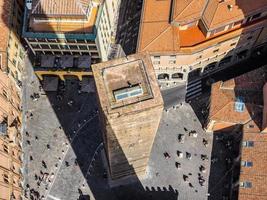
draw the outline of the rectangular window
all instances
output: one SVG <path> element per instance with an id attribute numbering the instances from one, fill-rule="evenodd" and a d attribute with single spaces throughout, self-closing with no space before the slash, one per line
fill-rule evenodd
<path id="1" fill-rule="evenodd" d="M 59 46 L 57 45 L 50 45 L 51 49 L 59 49 Z"/>
<path id="2" fill-rule="evenodd" d="M 82 45 L 78 47 L 82 50 L 87 50 L 87 46 L 84 46 Z"/>
<path id="3" fill-rule="evenodd" d="M 214 34 L 217 33 L 224 31 L 225 27 L 226 26 L 224 26 L 219 28 L 215 30 L 214 29 Z"/>
<path id="4" fill-rule="evenodd" d="M 169 64 L 176 64 L 176 60 L 171 60 L 170 59 Z"/>
<path id="5" fill-rule="evenodd" d="M 38 40 L 37 38 L 38 42 L 46 42 L 46 39 L 42 38 L 38 38 Z"/>
<path id="6" fill-rule="evenodd" d="M 7 93 L 5 89 L 2 89 L 2 93 L 5 98 L 8 99 Z"/>
<path id="7" fill-rule="evenodd" d="M 76 45 L 69 45 L 70 49 L 77 50 L 78 48 L 78 46 Z"/>
<path id="8" fill-rule="evenodd" d="M 243 141 L 242 144 L 243 147 L 253 147 L 254 145 L 254 141 Z"/>
<path id="9" fill-rule="evenodd" d="M 237 97 L 236 101 L 235 102 L 234 108 L 236 112 L 243 112 L 245 107 L 245 105 L 243 99 L 241 97 Z"/>
<path id="10" fill-rule="evenodd" d="M 22 60 L 24 56 L 23 50 L 21 48 L 19 52 L 19 56 Z"/>
<path id="11" fill-rule="evenodd" d="M 7 174 L 4 174 L 3 177 L 4 182 L 7 184 L 9 183 L 9 178 Z"/>
<path id="12" fill-rule="evenodd" d="M 35 39 L 33 38 L 28 38 L 26 39 L 30 42 L 35 42 Z"/>
<path id="13" fill-rule="evenodd" d="M 49 46 L 45 44 L 42 44 L 40 45 L 42 49 L 49 49 Z"/>
<path id="14" fill-rule="evenodd" d="M 4 152 L 7 153 L 8 153 L 8 146 L 4 144 L 3 147 Z"/>
<path id="15" fill-rule="evenodd" d="M 69 45 L 60 45 L 60 49 L 69 49 L 68 46 Z"/>
<path id="16" fill-rule="evenodd" d="M 159 60 L 160 58 L 160 56 L 154 56 L 154 57 L 155 60 Z"/>
<path id="17" fill-rule="evenodd" d="M 160 61 L 156 61 L 158 60 L 154 61 L 153 62 L 154 65 L 159 65 L 160 63 Z"/>
<path id="18" fill-rule="evenodd" d="M 244 181 L 246 182 L 240 182 L 240 187 L 243 188 L 251 188 L 252 187 L 252 183 L 248 181 Z"/>
<path id="19" fill-rule="evenodd" d="M 7 133 L 7 123 L 6 122 L 2 122 L 1 124 L 0 122 L 0 135 L 6 135 Z"/>
<path id="20" fill-rule="evenodd" d="M 254 128 L 254 125 L 253 124 L 249 124 L 248 128 Z"/>
<path id="21" fill-rule="evenodd" d="M 67 39 L 67 42 L 70 43 L 76 43 L 76 40 L 74 39 Z"/>
<path id="22" fill-rule="evenodd" d="M 48 42 L 57 42 L 57 39 L 47 39 Z"/>
<path id="23" fill-rule="evenodd" d="M 96 51 L 97 49 L 97 47 L 95 46 L 89 46 L 89 50 L 93 50 Z"/>
<path id="24" fill-rule="evenodd" d="M 39 48 L 39 45 L 37 44 L 31 44 L 32 48 Z"/>
<path id="25" fill-rule="evenodd" d="M 241 161 L 241 166 L 246 167 L 252 167 L 253 166 L 253 162 L 249 161 Z"/>
<path id="26" fill-rule="evenodd" d="M 14 58 L 13 57 L 12 61 L 15 66 L 16 64 L 16 59 Z"/>
<path id="27" fill-rule="evenodd" d="M 215 53 L 219 52 L 219 49 L 216 49 L 212 52 Z"/>

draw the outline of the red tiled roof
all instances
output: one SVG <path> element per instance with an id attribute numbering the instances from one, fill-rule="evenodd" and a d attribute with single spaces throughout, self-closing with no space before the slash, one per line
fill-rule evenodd
<path id="1" fill-rule="evenodd" d="M 180 24 L 188 23 L 196 20 L 200 18 L 204 23 L 208 29 L 211 29 L 218 26 L 219 27 L 226 23 L 227 24 L 237 21 L 244 18 L 245 15 L 250 14 L 256 11 L 258 12 L 267 6 L 267 0 L 257 0 L 255 4 L 253 0 L 229 0 L 219 3 L 219 0 L 172 0 L 144 0 L 142 16 L 140 26 L 137 50 L 138 52 L 142 52 L 146 51 L 156 53 L 173 53 L 181 51 L 185 53 L 189 50 L 184 48 L 192 48 L 197 45 L 203 47 L 203 45 L 207 43 L 206 47 L 232 37 L 235 37 L 241 34 L 241 32 L 246 30 L 246 27 L 237 26 L 233 29 L 221 32 L 214 35 L 214 37 L 207 38 L 198 27 L 193 27 L 186 30 L 178 30 L 176 22 Z M 232 4 L 234 5 L 230 14 L 229 14 L 228 4 Z M 252 29 L 252 24 L 246 24 Z"/>
<path id="2" fill-rule="evenodd" d="M 245 16 L 248 16 L 252 14 L 256 14 L 258 13 L 254 11 L 261 10 L 266 10 L 267 5 L 267 1 L 265 0 L 223 0 L 225 1 L 219 0 L 209 0 L 205 9 L 203 13 L 203 17 L 202 18 L 204 23 L 208 29 L 215 29 L 239 20 L 241 20 L 245 18 Z"/>
<path id="3" fill-rule="evenodd" d="M 239 178 L 240 182 L 251 182 L 252 186 L 251 188 L 239 188 L 239 200 L 252 200 L 267 199 L 267 173 L 266 169 L 267 163 L 267 134 L 261 133 L 262 129 L 261 125 L 262 121 L 262 114 L 263 108 L 262 103 L 259 103 L 262 100 L 254 101 L 258 103 L 253 103 L 255 98 L 260 100 L 262 96 L 251 96 L 249 92 L 253 91 L 262 93 L 262 88 L 266 81 L 265 80 L 267 69 L 263 67 L 244 74 L 233 79 L 213 84 L 211 94 L 210 112 L 209 116 L 210 120 L 213 120 L 212 127 L 213 131 L 225 130 L 229 127 L 239 124 L 243 124 L 243 136 L 242 141 L 254 141 L 254 147 L 242 147 L 241 152 L 241 161 L 252 161 L 252 167 L 247 167 L 241 166 L 240 174 Z M 234 108 L 235 98 L 239 92 L 249 99 L 245 101 L 245 107 L 243 112 L 236 112 Z"/>
<path id="4" fill-rule="evenodd" d="M 92 0 L 33 0 L 32 5 L 32 14 L 39 14 L 48 16 L 51 15 L 87 15 L 89 5 L 91 1 Z"/>

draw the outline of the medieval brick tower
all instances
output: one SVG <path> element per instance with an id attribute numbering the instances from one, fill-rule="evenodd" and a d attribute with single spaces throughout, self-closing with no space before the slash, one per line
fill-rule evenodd
<path id="1" fill-rule="evenodd" d="M 103 63 L 97 64 L 92 67 L 95 79 L 99 99 L 100 113 L 100 117 L 102 125 L 105 148 L 109 166 L 110 173 L 112 180 L 133 175 L 140 177 L 145 175 L 151 149 L 160 121 L 163 108 L 163 100 L 158 86 L 153 68 L 149 56 L 142 54 L 139 54 Z"/>

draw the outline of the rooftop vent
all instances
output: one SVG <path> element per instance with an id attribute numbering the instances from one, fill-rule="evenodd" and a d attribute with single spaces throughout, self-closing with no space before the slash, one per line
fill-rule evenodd
<path id="1" fill-rule="evenodd" d="M 233 5 L 228 4 L 227 7 L 229 11 L 232 11 L 233 7 Z"/>
<path id="2" fill-rule="evenodd" d="M 129 87 L 120 89 L 119 90 L 115 90 L 113 93 L 116 100 L 116 101 L 120 100 L 124 100 L 129 98 L 139 96 L 143 94 L 143 90 L 140 84 L 136 84 L 138 85 L 129 85 Z"/>

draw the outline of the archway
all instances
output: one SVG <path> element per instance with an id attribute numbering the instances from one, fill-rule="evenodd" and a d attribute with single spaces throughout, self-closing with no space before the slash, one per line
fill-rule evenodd
<path id="1" fill-rule="evenodd" d="M 174 73 L 173 75 L 172 73 L 172 77 L 171 75 L 172 79 L 183 79 L 183 73 Z"/>
<path id="2" fill-rule="evenodd" d="M 169 78 L 169 74 L 165 73 L 160 74 L 158 76 L 158 80 L 164 80 L 162 79 L 169 80 L 170 76 Z"/>

